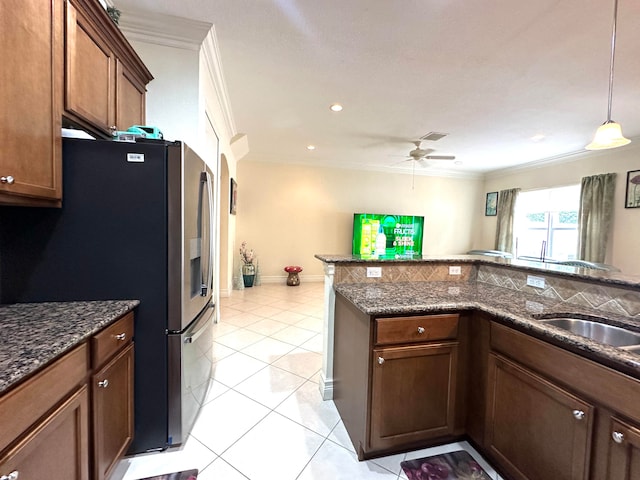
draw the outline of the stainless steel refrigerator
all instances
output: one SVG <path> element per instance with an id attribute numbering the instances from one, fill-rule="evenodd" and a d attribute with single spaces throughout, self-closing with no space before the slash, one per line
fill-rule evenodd
<path id="1" fill-rule="evenodd" d="M 186 144 L 179 142 L 150 141 L 133 143 L 65 138 L 63 142 L 63 205 L 61 209 L 0 207 L 0 299 L 1 303 L 117 299 L 140 299 L 135 318 L 135 437 L 128 453 L 156 450 L 183 443 L 191 427 L 207 392 L 211 374 L 214 272 L 214 190 L 213 175 L 204 162 Z"/>

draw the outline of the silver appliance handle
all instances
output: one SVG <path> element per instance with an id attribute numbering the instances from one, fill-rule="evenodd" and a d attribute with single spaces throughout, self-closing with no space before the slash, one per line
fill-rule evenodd
<path id="1" fill-rule="evenodd" d="M 208 170 L 205 169 L 209 207 L 209 260 L 207 280 L 207 288 L 211 288 L 213 291 L 213 276 L 214 264 L 213 260 L 214 252 L 214 237 L 213 232 L 214 218 L 213 191 L 212 178 Z"/>
<path id="2" fill-rule="evenodd" d="M 190 344 L 194 342 L 205 332 L 207 328 L 207 324 L 210 320 L 210 316 L 206 310 L 200 316 L 193 327 L 194 330 L 197 325 L 197 330 L 192 331 L 184 336 L 183 343 Z M 206 308 L 215 308 L 213 304 L 211 304 Z M 204 323 L 202 323 L 203 318 L 205 318 Z"/>

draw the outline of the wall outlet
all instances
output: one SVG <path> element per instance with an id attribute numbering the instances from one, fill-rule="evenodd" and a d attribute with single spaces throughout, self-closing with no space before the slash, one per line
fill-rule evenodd
<path id="1" fill-rule="evenodd" d="M 367 267 L 366 270 L 366 274 L 367 278 L 380 278 L 382 275 L 382 271 L 381 267 Z"/>
<path id="2" fill-rule="evenodd" d="M 461 266 L 449 266 L 449 275 L 461 275 Z"/>
<path id="3" fill-rule="evenodd" d="M 545 287 L 545 278 L 543 277 L 539 277 L 531 275 L 527 275 L 527 285 L 530 286 L 537 288 L 544 289 Z"/>

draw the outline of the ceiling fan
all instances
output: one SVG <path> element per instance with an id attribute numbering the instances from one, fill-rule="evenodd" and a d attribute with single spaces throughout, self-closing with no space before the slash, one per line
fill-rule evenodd
<path id="1" fill-rule="evenodd" d="M 422 140 L 419 140 L 412 142 L 416 148 L 410 151 L 405 159 L 397 163 L 403 163 L 408 161 L 412 161 L 412 190 L 414 189 L 415 179 L 415 167 L 416 163 L 423 167 L 428 167 L 427 160 L 454 160 L 456 156 L 450 155 L 434 155 L 435 149 L 422 149 L 421 146 Z"/>
<path id="2" fill-rule="evenodd" d="M 435 149 L 422 149 L 421 146 L 422 141 L 418 140 L 413 142 L 416 148 L 410 151 L 405 161 L 414 160 L 424 166 L 426 160 L 454 160 L 456 156 L 450 155 L 434 155 Z"/>

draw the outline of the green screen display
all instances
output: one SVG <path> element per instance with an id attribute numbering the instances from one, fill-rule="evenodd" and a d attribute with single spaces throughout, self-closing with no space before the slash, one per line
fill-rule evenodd
<path id="1" fill-rule="evenodd" d="M 354 214 L 352 254 L 365 258 L 378 258 L 382 257 L 395 258 L 407 258 L 422 255 L 422 245 L 424 222 L 424 217 L 418 216 L 392 215 L 388 214 Z"/>

